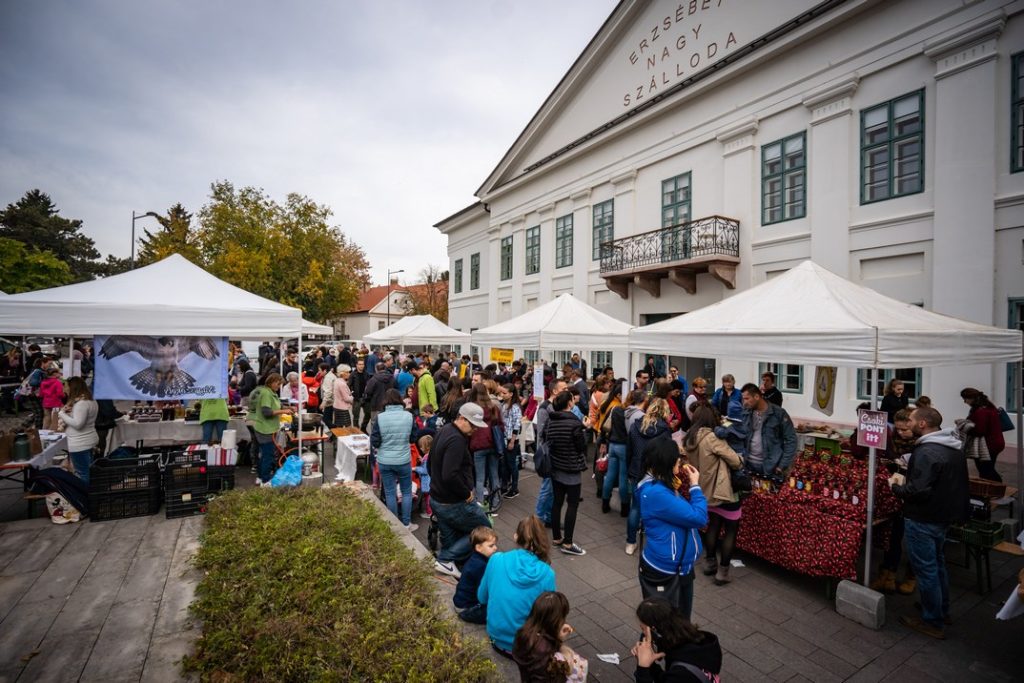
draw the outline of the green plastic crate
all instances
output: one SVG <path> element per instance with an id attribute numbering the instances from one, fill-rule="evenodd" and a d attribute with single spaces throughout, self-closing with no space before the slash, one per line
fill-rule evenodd
<path id="1" fill-rule="evenodd" d="M 1003 529 L 1001 524 L 981 521 L 972 520 L 963 525 L 951 525 L 947 532 L 947 538 L 951 540 L 960 541 L 968 545 L 985 548 L 993 547 L 1003 540 Z"/>

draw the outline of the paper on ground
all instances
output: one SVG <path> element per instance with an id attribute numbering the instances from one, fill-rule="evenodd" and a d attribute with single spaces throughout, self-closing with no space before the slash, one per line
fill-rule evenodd
<path id="1" fill-rule="evenodd" d="M 613 653 L 609 654 L 597 654 L 597 657 L 602 661 L 613 664 L 618 665 L 620 661 L 618 653 Z"/>
<path id="2" fill-rule="evenodd" d="M 731 567 L 745 567 L 744 563 L 740 560 L 736 559 L 732 559 L 730 563 Z"/>

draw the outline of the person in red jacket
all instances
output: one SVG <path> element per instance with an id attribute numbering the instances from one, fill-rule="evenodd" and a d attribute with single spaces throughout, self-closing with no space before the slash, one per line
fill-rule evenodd
<path id="1" fill-rule="evenodd" d="M 966 432 L 966 437 L 983 437 L 988 451 L 988 459 L 983 458 L 975 458 L 975 463 L 981 478 L 997 482 L 1003 482 L 1000 476 L 996 471 L 995 467 L 997 456 L 1006 448 L 998 410 L 984 393 L 976 389 L 968 387 L 959 392 L 963 400 L 970 408 L 967 418 L 974 426 Z"/>

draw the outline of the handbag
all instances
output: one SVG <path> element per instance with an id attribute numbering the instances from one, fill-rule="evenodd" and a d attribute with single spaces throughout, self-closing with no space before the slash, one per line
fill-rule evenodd
<path id="1" fill-rule="evenodd" d="M 1014 430 L 1015 426 L 1012 420 L 1004 408 L 1000 407 L 998 409 L 1001 431 L 1005 432 Z"/>
<path id="2" fill-rule="evenodd" d="M 641 550 L 638 554 L 639 558 L 638 576 L 643 598 L 656 597 L 664 599 L 674 606 L 680 604 L 681 591 L 686 583 L 694 581 L 692 569 L 688 575 L 684 576 L 680 574 L 690 535 L 688 531 L 684 535 L 684 542 L 680 554 L 679 563 L 675 572 L 667 576 L 657 572 L 660 576 L 656 578 L 648 572 L 657 570 L 649 568 L 646 574 L 642 551 L 646 536 L 641 529 Z"/>
<path id="3" fill-rule="evenodd" d="M 494 444 L 494 449 L 498 456 L 500 457 L 505 455 L 506 447 L 506 441 L 503 427 L 500 425 L 492 425 L 491 428 L 492 437 Z"/>
<path id="4" fill-rule="evenodd" d="M 552 473 L 552 466 L 549 447 L 546 441 L 541 440 L 537 442 L 534 455 L 534 467 L 537 474 L 543 478 L 549 478 Z"/>
<path id="5" fill-rule="evenodd" d="M 969 436 L 965 446 L 965 454 L 967 458 L 983 461 L 989 461 L 991 458 L 984 436 Z"/>
<path id="6" fill-rule="evenodd" d="M 607 455 L 603 457 L 599 457 L 595 463 L 595 470 L 599 473 L 607 473 L 609 465 L 609 459 Z"/>

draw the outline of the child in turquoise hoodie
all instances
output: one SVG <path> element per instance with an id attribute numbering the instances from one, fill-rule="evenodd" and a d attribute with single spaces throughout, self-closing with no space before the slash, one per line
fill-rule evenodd
<path id="1" fill-rule="evenodd" d="M 478 598 L 481 604 L 486 605 L 487 615 L 487 632 L 494 647 L 510 658 L 516 633 L 525 622 L 536 598 L 542 593 L 556 590 L 554 571 L 549 565 L 550 541 L 541 522 L 534 514 L 519 522 L 514 538 L 519 548 L 508 552 L 496 552 L 489 560 L 478 590 Z"/>

